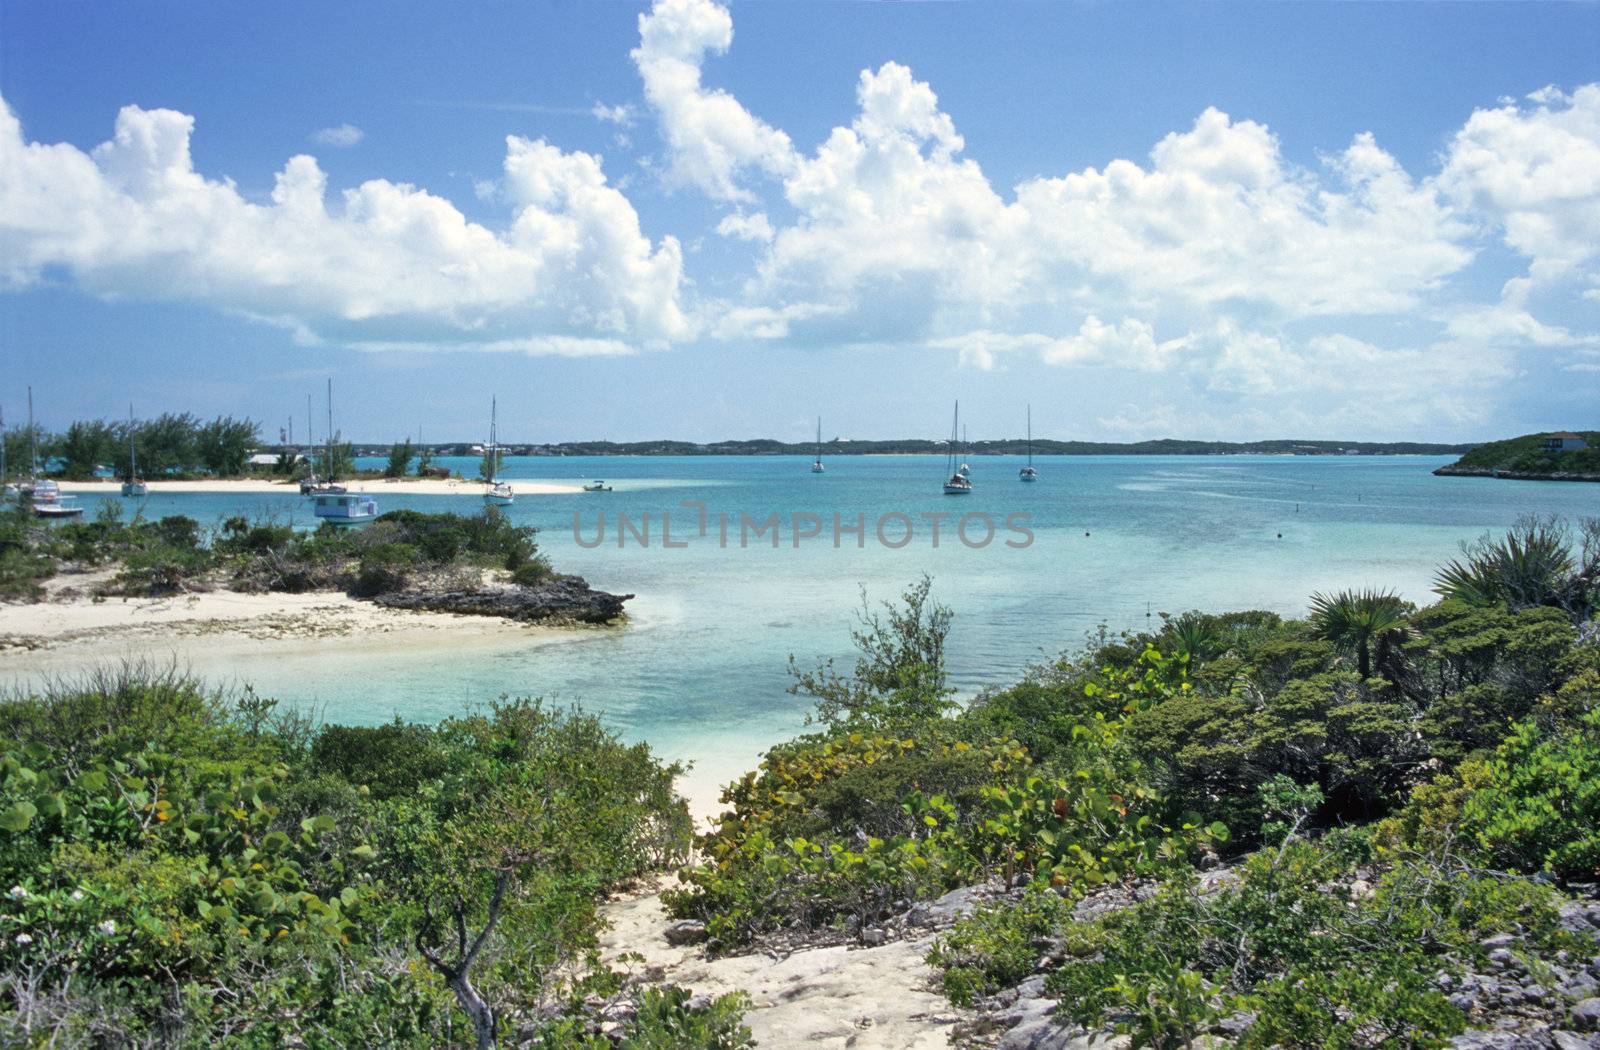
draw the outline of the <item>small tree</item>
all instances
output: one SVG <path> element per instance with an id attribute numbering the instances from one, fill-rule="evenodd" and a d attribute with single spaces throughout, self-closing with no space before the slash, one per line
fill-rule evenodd
<path id="1" fill-rule="evenodd" d="M 412 441 L 408 438 L 392 445 L 389 455 L 389 459 L 385 471 L 385 476 L 389 478 L 399 478 L 405 476 L 409 469 L 410 463 L 414 456 Z"/>
<path id="2" fill-rule="evenodd" d="M 243 474 L 250 450 L 258 443 L 259 424 L 253 420 L 219 416 L 214 420 L 199 427 L 194 437 L 194 445 L 201 465 L 219 477 Z"/>
<path id="3" fill-rule="evenodd" d="M 791 693 L 815 696 L 818 705 L 807 718 L 834 727 L 852 724 L 889 724 L 942 715 L 951 705 L 944 660 L 944 647 L 954 613 L 931 597 L 932 579 L 925 575 L 902 592 L 900 603 L 881 602 L 881 611 L 871 608 L 864 590 L 851 640 L 858 654 L 852 675 L 838 675 L 831 659 L 810 671 L 800 670 L 794 657 L 790 655 Z"/>
<path id="4" fill-rule="evenodd" d="M 60 473 L 70 478 L 85 478 L 91 476 L 98 466 L 114 459 L 119 447 L 117 427 L 102 420 L 73 422 L 60 440 L 58 450 L 63 462 Z"/>

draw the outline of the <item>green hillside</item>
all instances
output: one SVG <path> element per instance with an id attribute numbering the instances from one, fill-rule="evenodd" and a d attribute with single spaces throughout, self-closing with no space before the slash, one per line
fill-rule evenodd
<path id="1" fill-rule="evenodd" d="M 1531 434 L 1478 446 L 1465 454 L 1454 464 L 1435 472 L 1442 474 L 1474 474 L 1497 472 L 1513 475 L 1557 476 L 1586 475 L 1600 481 L 1600 431 L 1575 431 L 1583 436 L 1589 445 L 1587 449 L 1557 453 L 1545 451 L 1543 447 L 1548 433 Z"/>

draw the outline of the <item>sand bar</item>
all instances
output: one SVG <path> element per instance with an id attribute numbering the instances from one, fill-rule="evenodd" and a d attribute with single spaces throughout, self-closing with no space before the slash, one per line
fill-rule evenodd
<path id="1" fill-rule="evenodd" d="M 177 481 L 148 481 L 150 495 L 177 494 L 274 494 L 299 496 L 298 483 L 260 479 L 201 479 Z M 377 479 L 354 480 L 342 483 L 349 492 L 367 494 L 481 496 L 485 488 L 481 481 L 406 478 L 397 480 Z M 60 490 L 65 494 L 116 497 L 120 495 L 120 482 L 115 480 L 60 482 Z M 511 482 L 517 495 L 556 495 L 582 492 L 581 486 L 540 483 L 518 480 Z"/>

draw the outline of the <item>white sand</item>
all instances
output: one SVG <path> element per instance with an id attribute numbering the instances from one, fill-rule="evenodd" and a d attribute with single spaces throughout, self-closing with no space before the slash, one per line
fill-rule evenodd
<path id="1" fill-rule="evenodd" d="M 484 484 L 479 481 L 407 478 L 394 480 L 381 479 L 359 480 L 341 483 L 351 492 L 369 494 L 482 496 Z M 263 479 L 232 480 L 147 481 L 150 494 L 249 494 L 265 493 L 298 495 L 298 483 Z M 62 493 L 78 495 L 120 496 L 120 483 L 114 479 L 82 482 L 60 482 Z M 577 493 L 583 491 L 579 485 L 558 485 L 515 480 L 511 482 L 516 495 L 547 495 Z"/>
<path id="2" fill-rule="evenodd" d="M 220 591 L 154 599 L 117 598 L 93 599 L 85 595 L 102 574 L 58 577 L 50 581 L 51 600 L 32 604 L 0 604 L 0 684 L 58 676 L 73 676 L 93 668 L 134 658 L 170 662 L 199 669 L 226 671 L 231 656 L 338 659 L 438 647 L 455 655 L 465 648 L 494 648 L 560 638 L 566 629 L 524 625 L 501 618 L 385 609 L 338 593 L 290 594 L 242 594 Z"/>
<path id="3" fill-rule="evenodd" d="M 841 1050 L 946 1050 L 953 1025 L 969 1014 L 953 1006 L 931 986 L 933 972 L 924 960 L 932 937 L 890 943 L 876 948 L 827 947 L 798 952 L 778 961 L 763 954 L 708 959 L 699 947 L 673 947 L 663 937 L 669 921 L 660 903 L 660 889 L 677 884 L 675 879 L 647 886 L 601 907 L 609 928 L 601 936 L 602 956 L 620 969 L 650 969 L 658 979 L 713 996 L 741 990 L 751 995 L 752 1008 L 745 1018 L 762 1050 L 805 1047 Z M 643 963 L 621 961 L 624 952 L 643 955 Z"/>

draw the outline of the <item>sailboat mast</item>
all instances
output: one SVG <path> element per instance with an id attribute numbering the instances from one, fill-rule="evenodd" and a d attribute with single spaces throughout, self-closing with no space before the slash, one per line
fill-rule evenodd
<path id="1" fill-rule="evenodd" d="M 1032 468 L 1031 424 L 1031 403 L 1027 407 L 1027 465 Z"/>
<path id="2" fill-rule="evenodd" d="M 327 446 L 327 467 L 328 479 L 331 483 L 334 479 L 333 438 L 333 421 L 331 402 L 331 376 L 327 382 L 327 403 L 328 423 L 326 436 Z"/>
<path id="3" fill-rule="evenodd" d="M 130 402 L 129 422 L 130 458 L 129 482 L 134 481 L 137 477 L 136 444 L 136 433 L 133 406 Z"/>
<path id="4" fill-rule="evenodd" d="M 947 458 L 947 468 L 953 476 L 960 454 L 958 445 L 959 423 L 959 400 L 955 404 L 951 438 Z"/>
<path id="5" fill-rule="evenodd" d="M 38 474 L 38 468 L 36 434 L 34 423 L 33 398 L 30 384 L 27 389 L 28 421 L 28 427 L 30 450 L 30 476 L 37 478 Z"/>
<path id="6" fill-rule="evenodd" d="M 819 415 L 817 423 L 816 448 L 816 458 L 819 463 L 820 461 L 821 443 L 820 417 Z"/>

